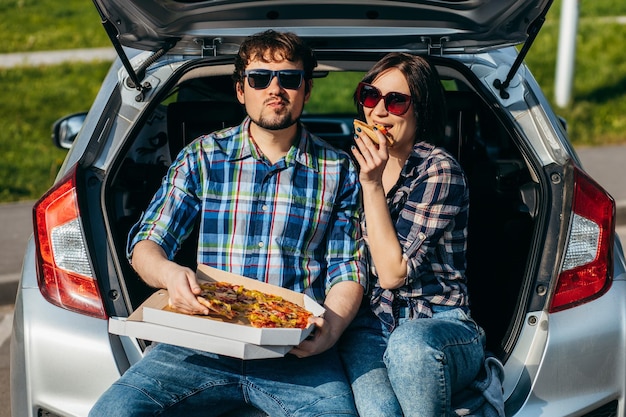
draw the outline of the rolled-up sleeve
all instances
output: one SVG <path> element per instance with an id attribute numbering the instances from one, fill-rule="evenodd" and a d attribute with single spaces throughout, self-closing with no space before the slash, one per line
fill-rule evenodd
<path id="1" fill-rule="evenodd" d="M 340 188 L 335 204 L 332 227 L 330 228 L 326 254 L 328 269 L 326 287 L 327 293 L 333 285 L 343 281 L 354 281 L 360 283 L 365 289 L 367 285 L 365 269 L 365 242 L 362 236 L 360 225 L 361 201 L 361 188 L 358 179 L 358 174 L 354 166 L 350 161 L 349 168 Z"/>
<path id="2" fill-rule="evenodd" d="M 200 211 L 201 204 L 196 195 L 197 185 L 193 180 L 194 176 L 190 175 L 190 171 L 196 169 L 194 162 L 187 153 L 182 152 L 174 164 L 170 167 L 159 188 L 139 221 L 130 231 L 126 253 L 130 260 L 134 247 L 139 241 L 150 240 L 162 247 L 169 259 L 173 259 L 183 242 L 192 231 L 196 219 Z"/>

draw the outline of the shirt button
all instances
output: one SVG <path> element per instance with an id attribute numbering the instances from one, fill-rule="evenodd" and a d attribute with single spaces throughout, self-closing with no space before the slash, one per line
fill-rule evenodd
<path id="1" fill-rule="evenodd" d="M 259 242 L 258 245 L 259 248 L 263 248 L 264 246 L 264 242 Z"/>
<path id="2" fill-rule="evenodd" d="M 263 205 L 262 208 L 263 211 L 267 211 L 268 210 L 268 206 L 267 205 Z"/>

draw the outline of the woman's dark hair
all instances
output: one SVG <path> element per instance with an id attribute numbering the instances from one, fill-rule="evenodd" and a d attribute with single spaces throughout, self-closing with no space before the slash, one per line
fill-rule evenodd
<path id="1" fill-rule="evenodd" d="M 245 39 L 240 46 L 239 51 L 235 58 L 235 69 L 233 75 L 233 80 L 236 85 L 243 81 L 245 68 L 253 61 L 258 60 L 264 62 L 271 62 L 284 59 L 293 62 L 302 62 L 305 74 L 304 77 L 306 81 L 311 80 L 313 75 L 313 71 L 317 64 L 317 60 L 314 53 L 311 48 L 306 45 L 300 37 L 293 33 L 289 32 L 280 32 L 272 30 L 268 30 L 263 32 L 255 34 Z M 309 84 L 307 81 L 306 86 L 308 92 Z"/>
<path id="2" fill-rule="evenodd" d="M 410 90 L 413 106 L 413 110 L 417 123 L 414 142 L 425 141 L 440 147 L 443 143 L 446 120 L 446 107 L 443 89 L 437 70 L 425 58 L 407 53 L 390 53 L 377 62 L 363 78 L 362 82 L 371 83 L 383 72 L 392 68 L 398 68 L 405 76 Z M 365 121 L 363 107 L 354 97 L 360 117 Z"/>

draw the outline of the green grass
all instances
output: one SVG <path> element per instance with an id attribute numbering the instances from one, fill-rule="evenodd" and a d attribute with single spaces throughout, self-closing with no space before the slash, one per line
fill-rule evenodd
<path id="1" fill-rule="evenodd" d="M 594 1 L 587 1 L 583 2 L 579 1 L 580 18 L 591 17 L 618 16 L 622 16 L 626 15 L 626 3 L 622 0 L 598 0 Z M 554 10 L 560 10 L 560 1 L 555 1 L 550 12 Z"/>
<path id="2" fill-rule="evenodd" d="M 319 79 L 315 79 L 310 101 L 306 104 L 305 111 L 315 114 L 334 112 L 335 113 L 354 113 L 356 110 L 354 105 L 353 96 L 354 91 L 353 88 L 338 88 L 338 86 L 356 86 L 363 76 L 363 73 L 355 72 L 343 73 L 335 74 L 331 77 Z"/>
<path id="3" fill-rule="evenodd" d="M 546 22 L 525 61 L 533 73 L 556 112 L 568 121 L 570 139 L 576 145 L 595 146 L 603 144 L 626 142 L 626 57 L 621 40 L 626 39 L 626 25 L 605 18 L 613 16 L 626 16 L 626 1 L 604 1 L 582 2 L 578 26 L 576 60 L 571 104 L 566 108 L 557 108 L 554 99 L 554 89 L 559 28 L 560 2 L 556 2 L 548 14 Z"/>
<path id="4" fill-rule="evenodd" d="M 32 68 L 0 69 L 0 152 L 2 156 L 0 167 L 0 202 L 5 202 L 37 198 L 50 186 L 66 153 L 55 148 L 50 139 L 50 126 L 58 118 L 67 114 L 88 109 L 95 96 L 108 67 L 108 63 L 95 63 Z M 623 50 L 622 40 L 626 38 L 626 25 L 598 20 L 607 16 L 626 16 L 626 3 L 622 0 L 597 0 L 593 2 L 581 2 L 575 77 L 572 104 L 566 109 L 554 109 L 567 119 L 571 139 L 576 146 L 626 142 L 626 54 Z M 88 0 L 21 0 L 0 0 L 0 53 L 110 46 L 92 2 Z M 560 11 L 560 2 L 556 1 L 548 15 L 546 23 L 526 60 L 549 100 L 553 102 L 555 67 Z M 338 107 L 337 111 L 352 111 L 351 90 L 339 91 L 332 85 L 325 85 L 324 80 L 316 80 L 314 98 L 306 107 L 310 113 L 343 103 L 345 107 Z M 358 76 L 351 82 L 356 86 Z"/>
<path id="5" fill-rule="evenodd" d="M 5 202 L 36 198 L 49 188 L 64 158 L 66 153 L 53 145 L 50 136 L 52 123 L 64 115 L 88 109 L 111 63 L 77 64 L 37 68 L 0 69 L 0 83 L 3 97 L 0 101 L 0 152 L 2 159 L 0 166 L 0 202 Z"/>
<path id="6" fill-rule="evenodd" d="M 0 0 L 0 40 L 0 53 L 40 51 L 111 46 L 108 38 L 100 22 L 100 18 L 91 0 Z"/>

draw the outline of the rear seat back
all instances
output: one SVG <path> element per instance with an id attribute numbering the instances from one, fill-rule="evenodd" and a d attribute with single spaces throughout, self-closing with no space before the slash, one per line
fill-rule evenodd
<path id="1" fill-rule="evenodd" d="M 167 120 L 168 138 L 171 158 L 174 159 L 180 150 L 196 138 L 202 135 L 210 133 L 224 128 L 238 125 L 243 120 L 245 113 L 242 105 L 236 101 L 181 101 L 170 103 L 167 108 Z"/>

